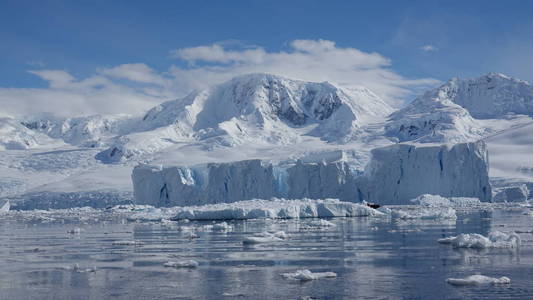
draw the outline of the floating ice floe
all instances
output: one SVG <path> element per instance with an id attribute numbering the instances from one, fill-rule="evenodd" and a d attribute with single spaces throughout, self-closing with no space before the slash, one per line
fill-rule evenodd
<path id="1" fill-rule="evenodd" d="M 73 267 L 72 270 L 78 273 L 92 273 L 96 272 L 96 267 L 90 268 L 81 268 L 77 262 Z"/>
<path id="2" fill-rule="evenodd" d="M 477 206 L 481 204 L 480 200 L 478 198 L 460 197 L 443 197 L 438 195 L 424 194 L 414 199 L 411 200 L 412 203 L 424 206 L 435 207 L 468 207 Z"/>
<path id="3" fill-rule="evenodd" d="M 321 219 L 319 220 L 315 220 L 311 221 L 308 225 L 318 227 L 334 227 L 337 225 L 327 220 Z"/>
<path id="4" fill-rule="evenodd" d="M 519 236 L 515 233 L 507 234 L 499 231 L 495 231 L 490 233 L 488 237 L 486 237 L 480 234 L 461 234 L 457 236 L 439 239 L 438 242 L 444 244 L 450 244 L 454 247 L 459 248 L 473 248 L 477 249 L 496 248 L 517 248 L 521 245 L 521 240 Z"/>
<path id="5" fill-rule="evenodd" d="M 457 220 L 456 210 L 450 207 L 424 207 L 414 207 L 403 209 L 396 210 L 392 210 L 391 216 L 396 219 L 407 220 L 413 220 L 417 219 L 422 220 Z"/>
<path id="6" fill-rule="evenodd" d="M 472 275 L 465 278 L 450 278 L 446 279 L 446 282 L 452 285 L 459 286 L 479 285 L 484 284 L 510 284 L 510 278 L 503 276 L 499 278 L 495 278 L 482 275 Z"/>
<path id="7" fill-rule="evenodd" d="M 285 273 L 281 274 L 281 276 L 287 279 L 294 280 L 307 281 L 325 278 L 336 278 L 337 274 L 333 272 L 311 272 L 310 270 L 304 269 L 306 270 L 297 270 L 296 272 L 290 273 Z"/>
<path id="8" fill-rule="evenodd" d="M 220 220 L 243 219 L 260 219 L 264 218 L 277 219 L 305 218 L 328 217 L 349 217 L 372 216 L 380 216 L 384 215 L 382 212 L 361 204 L 349 202 L 344 202 L 334 199 L 315 200 L 309 199 L 290 200 L 273 198 L 272 200 L 264 200 L 258 199 L 229 203 L 225 203 L 197 206 L 162 208 L 157 208 L 149 207 L 130 216 L 129 219 L 135 221 L 152 221 L 165 219 L 178 220 L 184 219 L 193 220 Z"/>
<path id="9" fill-rule="evenodd" d="M 232 230 L 233 227 L 225 222 L 223 222 L 219 223 L 206 225 L 199 227 L 203 230 L 216 231 L 228 231 Z"/>
<path id="10" fill-rule="evenodd" d="M 133 241 L 126 240 L 122 241 L 115 241 L 114 240 L 113 245 L 132 246 L 136 246 L 143 245 L 143 243 L 139 241 Z"/>
<path id="11" fill-rule="evenodd" d="M 270 232 L 265 231 L 265 232 L 260 233 L 253 235 L 255 236 L 248 237 L 244 237 L 243 240 L 243 244 L 255 244 L 266 243 L 277 242 L 285 240 L 289 238 L 289 237 L 284 231 Z"/>
<path id="12" fill-rule="evenodd" d="M 164 263 L 164 267 L 183 268 L 195 268 L 199 266 L 199 264 L 197 261 L 193 260 L 184 260 L 180 261 L 171 261 Z"/>

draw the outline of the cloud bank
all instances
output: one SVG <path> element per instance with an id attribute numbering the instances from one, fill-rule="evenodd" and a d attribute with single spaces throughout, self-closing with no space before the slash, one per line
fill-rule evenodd
<path id="1" fill-rule="evenodd" d="M 357 86 L 365 86 L 393 104 L 412 95 L 413 91 L 435 85 L 438 81 L 426 78 L 416 79 L 408 79 L 400 75 L 391 68 L 391 60 L 377 53 L 370 53 L 349 47 L 343 48 L 328 40 L 293 40 L 284 51 L 270 52 L 259 46 L 250 47 L 230 48 L 221 44 L 215 44 L 171 50 L 171 57 L 176 60 L 176 64 L 163 71 L 157 71 L 142 63 L 124 64 L 108 68 L 98 68 L 93 75 L 79 80 L 65 70 L 30 70 L 29 72 L 48 82 L 48 88 L 0 88 L 0 97 L 1 113 L 9 115 L 23 115 L 49 112 L 64 116 L 119 113 L 139 114 L 160 102 L 182 96 L 195 89 L 202 89 L 227 80 L 237 75 L 261 72 L 277 74 L 291 78 L 309 81 L 329 81 L 346 87 Z"/>

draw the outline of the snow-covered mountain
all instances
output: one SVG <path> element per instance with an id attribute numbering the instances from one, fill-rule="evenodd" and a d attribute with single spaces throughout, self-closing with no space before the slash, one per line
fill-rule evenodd
<path id="1" fill-rule="evenodd" d="M 16 119 L 8 117 L 0 118 L 0 151 L 5 150 L 22 150 L 36 148 L 43 146 L 48 146 L 53 145 L 58 141 L 53 141 L 52 139 L 45 135 L 30 129 L 24 126 Z"/>
<path id="2" fill-rule="evenodd" d="M 115 162 L 135 156 L 150 154 L 178 143 L 200 141 L 209 145 L 233 146 L 248 143 L 283 145 L 298 143 L 303 135 L 314 136 L 329 142 L 346 142 L 355 137 L 361 126 L 374 120 L 382 118 L 393 111 L 391 107 L 368 89 L 364 88 L 346 90 L 327 82 L 320 83 L 297 81 L 270 74 L 252 74 L 237 77 L 225 83 L 204 91 L 195 92 L 182 99 L 166 102 L 150 110 L 142 119 L 136 132 L 119 137 L 114 145 L 98 156 L 103 162 Z"/>
<path id="3" fill-rule="evenodd" d="M 109 140 L 118 135 L 126 134 L 136 129 L 138 119 L 128 115 L 97 115 L 69 118 L 58 118 L 52 115 L 45 115 L 41 116 L 30 116 L 24 117 L 20 123 L 27 128 L 47 135 L 52 138 L 61 140 L 71 145 L 85 147 L 98 147 L 108 145 Z"/>
<path id="4" fill-rule="evenodd" d="M 386 127 L 386 136 L 395 137 L 401 142 L 406 141 L 429 142 L 458 142 L 475 140 L 494 133 L 503 124 L 496 124 L 490 120 L 506 120 L 515 119 L 517 115 L 533 116 L 533 86 L 526 82 L 497 73 L 490 73 L 481 77 L 470 79 L 453 78 L 443 85 L 427 92 L 402 109 L 393 113 L 390 117 Z"/>
<path id="5" fill-rule="evenodd" d="M 18 118 L 4 117 L 0 121 L 0 196 L 22 199 L 31 205 L 32 201 L 44 201 L 43 208 L 50 204 L 58 207 L 77 204 L 86 205 L 105 199 L 131 200 L 132 192 L 130 177 L 133 168 L 140 162 L 152 165 L 187 166 L 258 159 L 271 161 L 277 165 L 294 165 L 300 160 L 310 164 L 322 163 L 333 153 L 343 153 L 342 162 L 346 164 L 350 174 L 362 175 L 373 155 L 372 149 L 399 143 L 450 143 L 486 140 L 491 164 L 491 175 L 502 182 L 533 181 L 528 155 L 528 130 L 533 124 L 533 90 L 528 83 L 499 74 L 492 73 L 473 79 L 454 79 L 418 97 L 403 108 L 395 111 L 384 101 L 364 87 L 347 89 L 328 82 L 318 83 L 293 80 L 274 75 L 254 74 L 237 77 L 225 83 L 203 91 L 196 91 L 183 98 L 162 103 L 141 116 L 112 115 L 108 116 L 84 116 L 64 119 L 46 115 Z M 507 164 L 506 153 L 509 149 L 520 154 L 514 157 L 512 166 Z"/>

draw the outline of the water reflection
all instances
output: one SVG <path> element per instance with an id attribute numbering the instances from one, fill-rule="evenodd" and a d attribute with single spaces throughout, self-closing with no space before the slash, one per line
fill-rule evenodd
<path id="1" fill-rule="evenodd" d="M 181 226 L 124 222 L 121 217 L 104 215 L 93 218 L 107 221 L 79 222 L 70 219 L 43 223 L 31 218 L 16 216 L 3 217 L 0 222 L 0 291 L 3 299 L 69 298 L 74 299 L 130 298 L 161 299 L 191 298 L 210 299 L 232 298 L 291 299 L 300 297 L 361 299 L 394 298 L 426 299 L 431 298 L 525 298 L 533 295 L 528 279 L 533 278 L 533 253 L 530 249 L 533 234 L 523 234 L 524 246 L 517 250 L 494 249 L 481 251 L 454 249 L 436 242 L 438 238 L 463 233 L 487 233 L 493 230 L 514 230 L 528 227 L 531 219 L 517 211 L 495 211 L 462 212 L 455 222 L 397 222 L 386 219 L 360 218 L 332 219 L 336 227 L 319 228 L 311 226 L 311 220 L 255 220 L 230 222 L 234 230 L 223 232 L 201 229 L 210 222 L 193 222 L 181 225 L 193 228 L 199 238 L 191 238 L 190 232 L 177 230 Z M 477 273 L 492 276 L 509 276 L 513 281 L 509 287 L 483 287 L 455 288 L 444 283 L 446 277 L 463 277 Z M 332 271 L 338 274 L 337 279 L 325 279 L 304 283 L 288 281 L 279 274 L 308 268 L 314 271 Z M 290 235 L 290 239 L 274 243 L 246 246 L 242 244 L 243 237 L 266 230 L 283 230 Z M 195 269 L 163 268 L 164 261 L 194 258 L 201 265 Z M 140 245 L 116 245 L 115 241 L 139 241 Z M 74 227 L 82 229 L 79 234 L 66 233 Z M 95 267 L 96 271 L 83 271 Z"/>

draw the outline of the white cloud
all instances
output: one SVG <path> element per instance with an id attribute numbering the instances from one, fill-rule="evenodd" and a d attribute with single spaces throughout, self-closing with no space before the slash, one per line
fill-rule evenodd
<path id="1" fill-rule="evenodd" d="M 438 50 L 438 48 L 432 45 L 428 44 L 429 45 L 424 45 L 419 48 L 421 50 L 425 52 L 433 52 Z"/>
<path id="2" fill-rule="evenodd" d="M 126 79 L 134 82 L 152 84 L 164 85 L 168 83 L 168 81 L 148 66 L 142 63 L 135 63 L 133 64 L 123 64 L 112 68 L 104 69 L 100 69 L 99 72 L 100 74 L 105 75 L 116 78 Z"/>
<path id="3" fill-rule="evenodd" d="M 107 76 L 95 75 L 82 80 L 78 80 L 66 71 L 54 70 L 28 71 L 49 82 L 48 88 L 0 88 L 0 105 L 2 114 L 14 116 L 19 115 L 31 115 L 43 113 L 52 113 L 63 117 L 102 113 L 106 114 L 117 113 L 141 113 L 165 99 L 162 92 L 149 94 L 139 88 L 117 83 Z M 156 90 L 160 91 L 162 87 L 156 86 Z"/>
<path id="4" fill-rule="evenodd" d="M 278 74 L 291 78 L 312 81 L 330 81 L 345 86 L 366 86 L 384 98 L 392 102 L 404 98 L 412 93 L 412 89 L 437 84 L 435 79 L 407 79 L 398 74 L 391 69 L 391 60 L 377 53 L 370 53 L 349 47 L 345 48 L 337 46 L 333 41 L 321 40 L 295 40 L 290 43 L 288 51 L 270 52 L 260 47 L 239 50 L 227 49 L 217 44 L 212 45 L 179 49 L 172 51 L 172 56 L 183 60 L 190 64 L 186 67 L 172 67 L 170 71 L 183 88 L 200 89 L 213 84 L 222 82 L 237 75 L 249 73 L 262 72 Z"/>
<path id="5" fill-rule="evenodd" d="M 260 72 L 277 74 L 291 78 L 310 81 L 329 81 L 344 86 L 366 86 L 390 102 L 412 96 L 413 90 L 438 83 L 433 79 L 408 79 L 391 70 L 391 61 L 379 54 L 366 52 L 350 47 L 340 47 L 332 41 L 322 40 L 295 40 L 288 44 L 288 50 L 271 52 L 261 47 L 252 47 L 230 48 L 226 45 L 217 44 L 177 49 L 171 52 L 172 56 L 181 61 L 180 66 L 171 66 L 163 72 L 159 72 L 142 63 L 125 64 L 106 68 L 98 68 L 92 76 L 80 79 L 63 70 L 45 70 L 29 71 L 50 83 L 47 88 L 0 88 L 0 110 L 5 114 L 16 115 L 49 112 L 65 116 L 82 115 L 101 113 L 142 113 L 157 103 L 182 96 L 194 89 L 201 89 L 227 80 L 237 75 Z"/>
<path id="6" fill-rule="evenodd" d="M 262 62 L 264 57 L 266 54 L 262 48 L 247 49 L 240 51 L 229 51 L 224 49 L 221 45 L 215 44 L 208 46 L 203 46 L 179 49 L 172 51 L 171 56 L 185 60 L 193 64 L 197 61 L 201 61 L 219 63 L 233 63 L 237 62 L 244 63 L 258 63 Z"/>
<path id="7" fill-rule="evenodd" d="M 74 79 L 75 78 L 68 73 L 64 71 L 58 70 L 35 70 L 33 71 L 28 71 L 31 73 L 40 77 L 45 80 L 49 82 L 51 88 L 59 88 L 68 86 Z"/>

